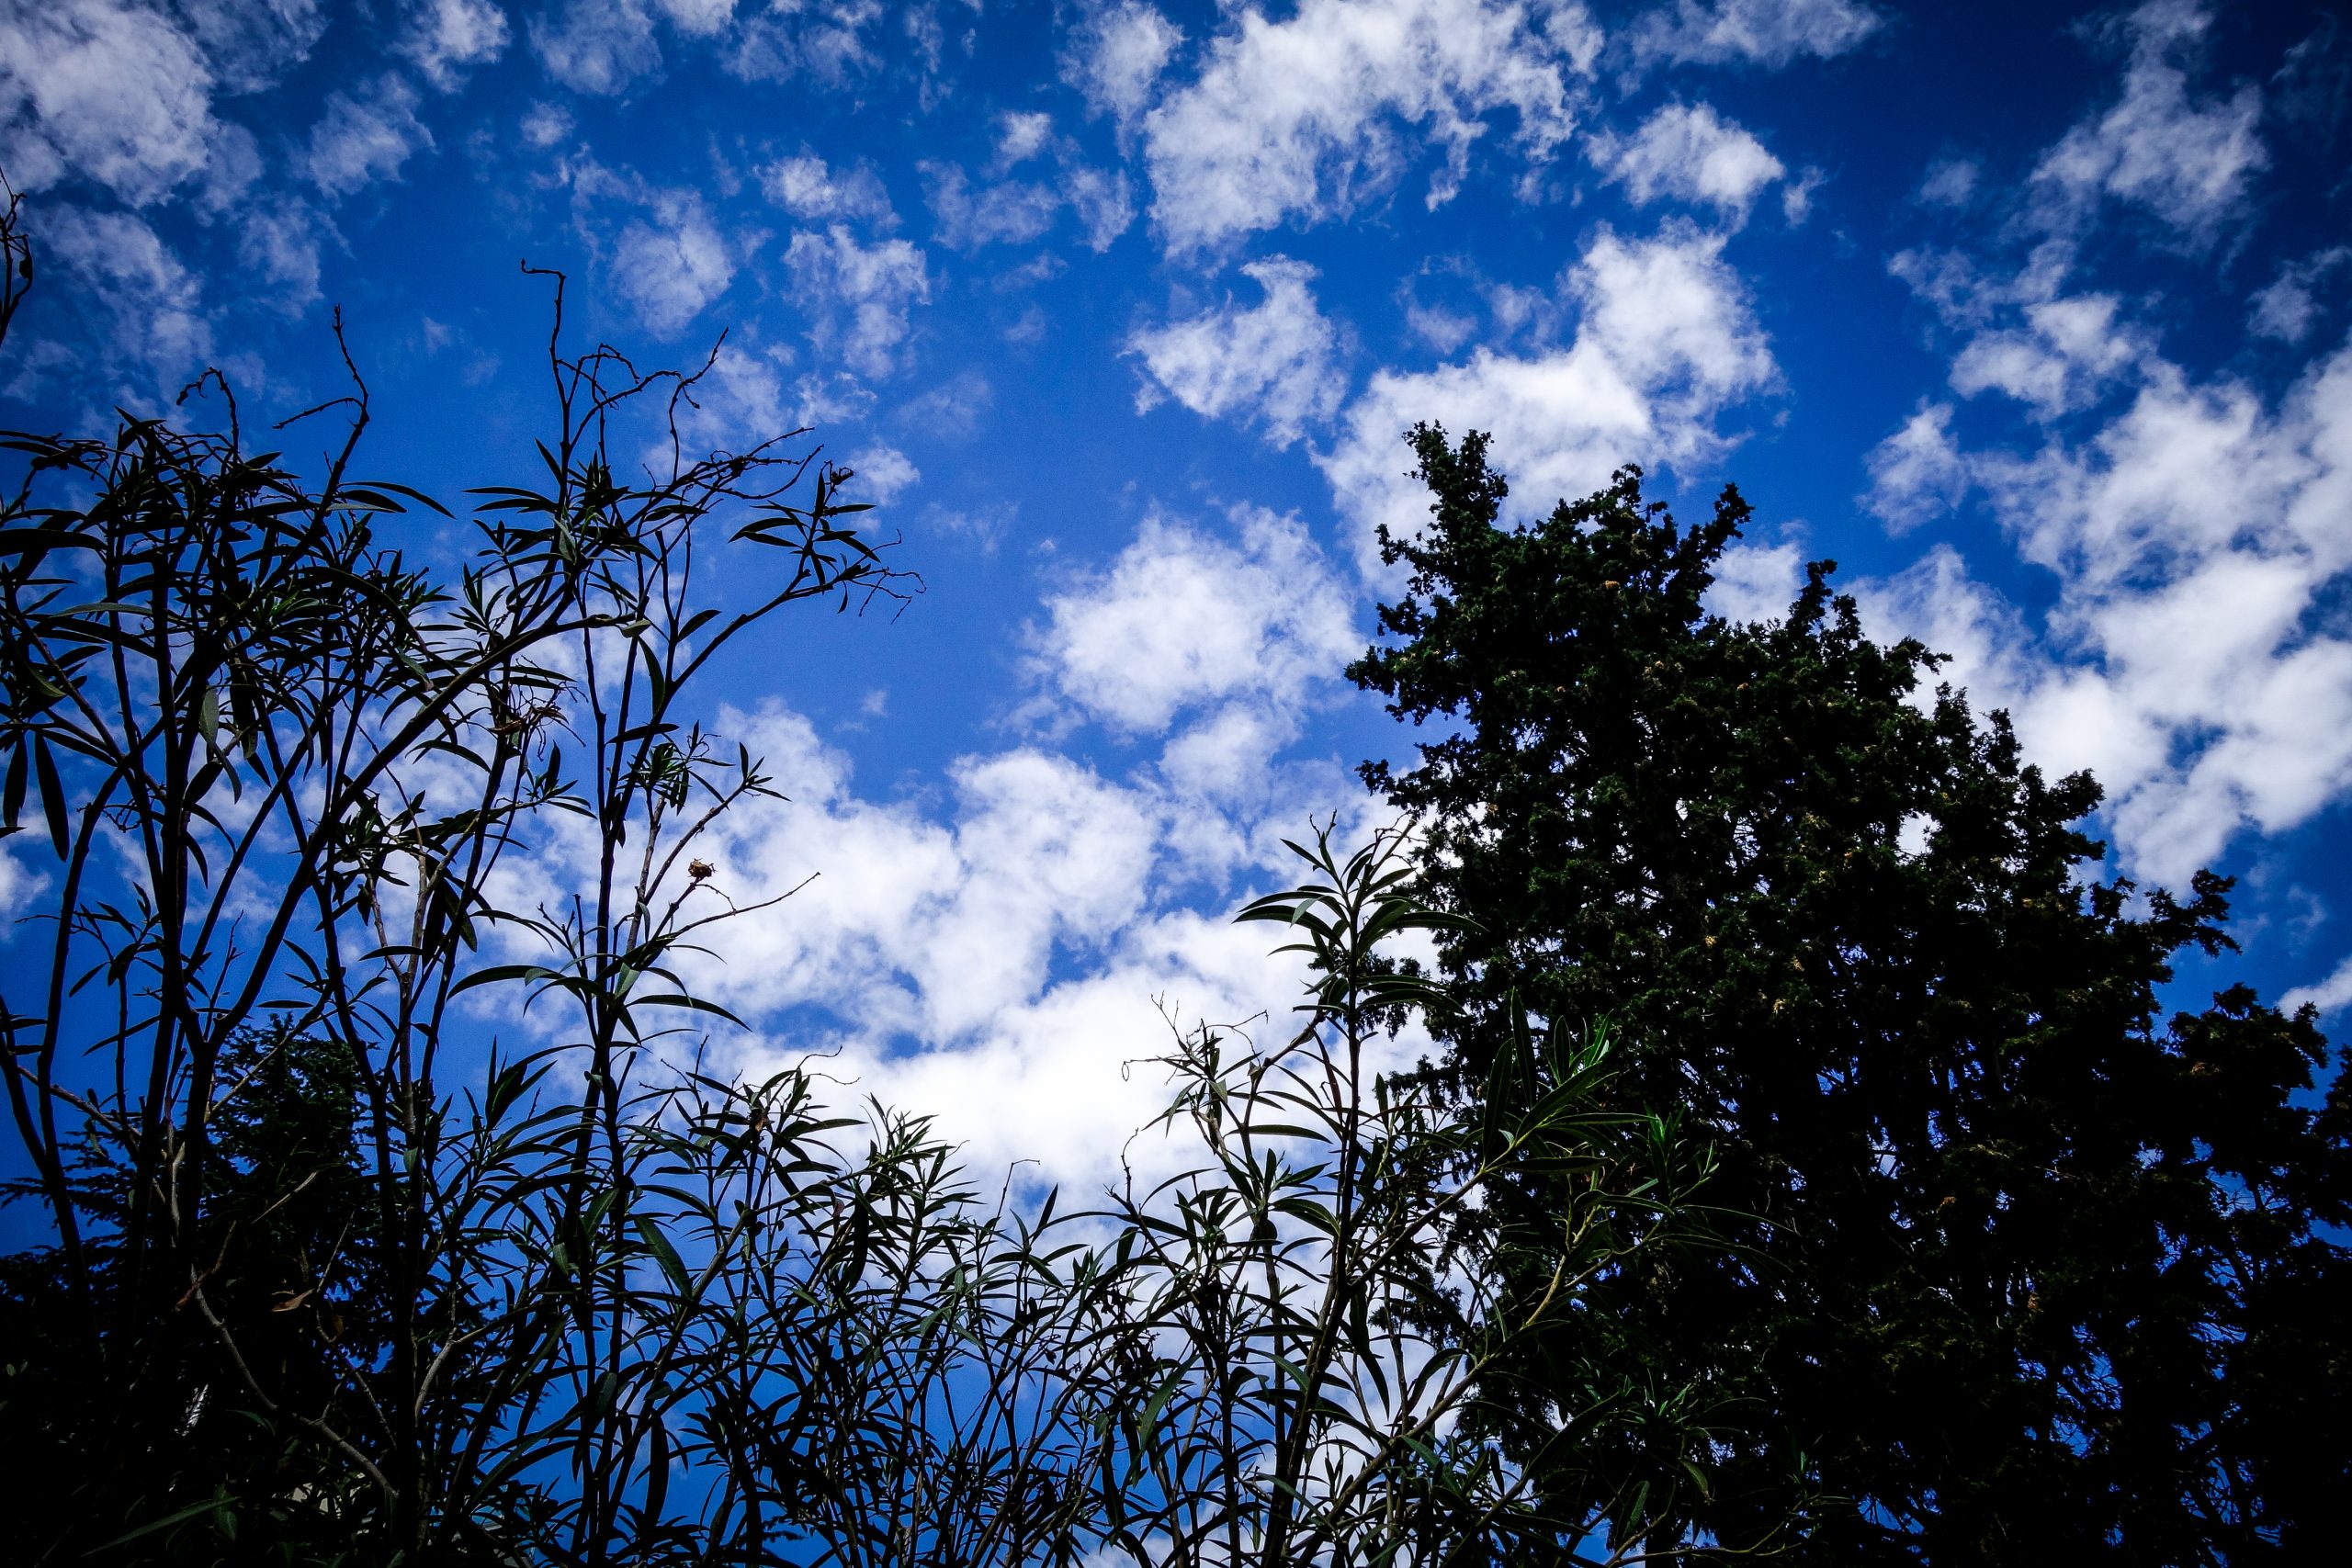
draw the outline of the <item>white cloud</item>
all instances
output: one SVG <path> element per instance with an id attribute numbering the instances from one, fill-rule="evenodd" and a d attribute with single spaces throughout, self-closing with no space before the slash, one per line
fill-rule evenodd
<path id="1" fill-rule="evenodd" d="M 887 193 L 874 169 L 864 164 L 853 168 L 831 168 L 822 158 L 806 153 L 772 162 L 759 170 L 761 188 L 771 202 L 805 222 L 840 219 L 866 222 L 884 229 L 895 226 L 896 217 Z"/>
<path id="2" fill-rule="evenodd" d="M 1594 154 L 1612 180 L 1623 183 L 1634 204 L 1646 204 L 1661 197 L 1713 204 L 1728 217 L 1744 221 L 1756 193 L 1785 173 L 1783 166 L 1748 130 L 1720 118 L 1709 105 L 1669 104 L 1658 109 L 1631 140 L 1601 145 Z"/>
<path id="3" fill-rule="evenodd" d="M 1981 178 L 1981 169 L 1973 160 L 1946 157 L 1932 164 L 1924 175 L 1917 192 L 1917 199 L 1928 205 L 1954 209 L 1965 207 L 1975 194 Z"/>
<path id="4" fill-rule="evenodd" d="M 1570 132 L 1573 123 L 1571 80 L 1587 74 L 1600 38 L 1578 6 L 1530 6 L 1486 0 L 1306 0 L 1279 23 L 1252 8 L 1240 12 L 1236 28 L 1213 40 L 1196 81 L 1167 94 L 1145 118 L 1145 154 L 1154 190 L 1153 217 L 1172 250 L 1212 246 L 1298 216 L 1311 220 L 1344 211 L 1394 186 L 1425 146 L 1442 147 L 1446 161 L 1428 191 L 1431 208 L 1451 197 L 1465 175 L 1472 144 L 1485 132 L 1487 116 L 1509 108 L 1517 117 L 1514 140 L 1526 161 L 1539 164 Z M 1409 138 L 1397 135 L 1396 121 L 1415 128 Z"/>
<path id="5" fill-rule="evenodd" d="M 879 0 L 773 0 L 742 26 L 725 63 L 729 71 L 745 80 L 780 82 L 803 74 L 825 85 L 839 85 L 879 64 L 881 57 L 866 34 L 875 23 L 890 13 Z M 912 35 L 918 19 L 912 11 L 900 12 Z"/>
<path id="6" fill-rule="evenodd" d="M 119 0 L 63 0 L 62 4 L 9 7 L 0 17 L 0 152 L 17 188 L 36 191 L 72 176 L 95 181 L 134 206 L 153 202 L 201 170 L 219 127 L 211 113 L 212 73 L 193 40 L 160 13 Z"/>
<path id="7" fill-rule="evenodd" d="M 1636 58 L 1711 64 L 1754 63 L 1776 70 L 1802 57 L 1833 58 L 1856 47 L 1883 26 L 1881 17 L 1868 6 L 1852 0 L 1678 0 L 1638 17 L 1630 32 Z"/>
<path id="8" fill-rule="evenodd" d="M 836 354 L 853 371 L 868 376 L 886 375 L 893 366 L 896 351 L 910 334 L 910 308 L 928 301 L 930 288 L 923 252 L 903 240 L 889 239 L 863 247 L 844 226 L 836 222 L 822 232 L 795 233 L 784 258 L 798 296 L 812 315 L 811 338 L 822 353 Z"/>
<path id="9" fill-rule="evenodd" d="M 1167 395 L 1205 418 L 1231 417 L 1259 424 L 1276 446 L 1286 446 L 1300 437 L 1307 425 L 1323 423 L 1336 414 L 1347 389 L 1341 333 L 1317 309 L 1310 287 L 1316 269 L 1284 257 L 1272 257 L 1240 269 L 1264 290 L 1261 303 L 1244 310 L 1230 300 L 1197 317 L 1132 333 L 1125 351 L 1141 359 L 1148 378 L 1137 396 L 1138 412 L 1147 412 Z"/>
<path id="10" fill-rule="evenodd" d="M 1297 518 L 1244 507 L 1231 513 L 1232 537 L 1225 537 L 1153 513 L 1106 571 L 1045 599 L 1046 620 L 1030 629 L 1031 671 L 1057 697 L 1124 735 L 1164 732 L 1182 714 L 1223 705 L 1292 719 L 1316 687 L 1332 682 L 1367 640 L 1354 626 L 1351 600 Z"/>
<path id="11" fill-rule="evenodd" d="M 1677 223 L 1652 239 L 1629 242 L 1604 229 L 1566 280 L 1568 293 L 1582 313 L 1571 345 L 1521 358 L 1477 348 L 1467 361 L 1424 373 L 1380 372 L 1345 414 L 1343 434 L 1331 453 L 1318 458 L 1342 512 L 1359 525 L 1358 557 L 1367 573 L 1378 572 L 1375 527 L 1408 534 L 1426 517 L 1427 495 L 1400 471 L 1407 466 L 1401 434 L 1418 421 L 1435 420 L 1457 435 L 1472 428 L 1491 433 L 1498 462 L 1511 474 L 1516 493 L 1531 507 L 1591 492 L 1624 462 L 1687 464 L 1711 459 L 1727 446 L 1714 421 L 1734 400 L 1775 384 L 1778 372 L 1740 281 L 1721 257 L 1722 239 Z"/>
<path id="12" fill-rule="evenodd" d="M 318 235 L 323 220 L 301 201 L 286 200 L 254 207 L 239 216 L 239 258 L 255 280 L 267 285 L 266 297 L 286 314 L 298 316 L 320 299 L 321 265 Z"/>
<path id="13" fill-rule="evenodd" d="M 1146 108 L 1159 79 L 1185 35 L 1143 0 L 1113 0 L 1082 10 L 1070 33 L 1060 60 L 1061 80 L 1079 90 L 1095 112 L 1111 114 L 1124 128 Z"/>
<path id="14" fill-rule="evenodd" d="M 2027 306 L 2023 327 L 1981 332 L 1969 340 L 1955 358 L 1949 377 L 1953 389 L 1966 398 L 1995 389 L 2027 404 L 2045 420 L 2087 405 L 2120 374 L 2154 351 L 2148 334 L 2117 320 L 2119 301 L 2112 294 L 2090 294 L 2047 299 Z"/>
<path id="15" fill-rule="evenodd" d="M 571 136 L 574 122 L 569 113 L 560 104 L 538 103 L 530 107 L 520 118 L 518 129 L 526 145 L 544 152 Z"/>
<path id="16" fill-rule="evenodd" d="M 2030 750 L 2064 767 L 2092 766 L 2110 792 L 2110 819 L 2128 865 L 2174 886 L 2219 856 L 2243 824 L 2273 833 L 2297 825 L 2352 787 L 2352 643 L 2312 615 L 2352 561 L 2352 346 L 2312 367 L 2275 406 L 2234 380 L 2199 383 L 2162 360 L 2144 365 L 2132 403 L 2082 441 L 2054 441 L 2031 453 L 1961 452 L 1945 441 L 1935 460 L 1980 487 L 2026 560 L 2053 573 L 2058 598 L 2039 629 L 1977 581 L 1948 548 L 1872 593 L 1883 615 L 1961 656 L 1953 672 L 1988 705 L 2011 706 Z"/>
<path id="17" fill-rule="evenodd" d="M 329 14 L 321 0 L 183 0 L 174 7 L 177 19 L 204 53 L 218 88 L 225 94 L 251 94 L 271 85 L 306 58 L 326 28 Z"/>
<path id="18" fill-rule="evenodd" d="M 2334 246 L 2282 265 L 2275 280 L 2255 294 L 2250 300 L 2249 327 L 2256 334 L 2290 344 L 2301 342 L 2323 314 L 2322 308 L 2312 291 L 2335 268 L 2352 261 L 2352 247 Z"/>
<path id="19" fill-rule="evenodd" d="M 2316 1008 L 2324 1015 L 2337 1013 L 2352 1004 L 2352 958 L 2348 958 L 2326 977 L 2313 984 L 2293 987 L 2281 996 L 2278 1004 L 2282 1010 L 2290 1013 L 2308 1004 Z"/>
<path id="20" fill-rule="evenodd" d="M 77 278 L 112 321 L 114 352 L 126 361 L 149 365 L 160 383 L 181 382 L 213 357 L 211 331 L 201 306 L 202 285 L 147 223 L 134 214 L 56 206 L 42 215 L 39 237 L 50 258 Z"/>
<path id="21" fill-rule="evenodd" d="M 812 409 L 804 391 L 787 389 L 782 373 L 790 366 L 790 353 L 777 348 L 756 353 L 739 339 L 720 344 L 707 367 L 697 376 L 678 410 L 680 445 L 688 462 L 714 452 L 740 452 L 819 422 L 817 414 L 845 414 L 850 411 Z M 665 437 L 645 455 L 648 468 L 664 471 L 671 453 Z"/>
<path id="22" fill-rule="evenodd" d="M 452 92 L 462 84 L 467 69 L 493 62 L 503 53 L 509 38 L 507 17 L 492 0 L 411 0 L 408 26 L 397 47 L 438 91 Z"/>
<path id="23" fill-rule="evenodd" d="M 17 917 L 48 886 L 48 877 L 43 874 L 28 870 L 18 862 L 6 846 L 0 846 L 0 945 L 13 941 Z"/>
<path id="24" fill-rule="evenodd" d="M 707 857 L 720 867 L 718 886 L 740 903 L 776 896 L 817 873 L 819 878 L 780 912 L 725 928 L 718 949 L 724 963 L 706 977 L 718 1000 L 762 1013 L 817 1002 L 865 1030 L 947 1044 L 965 1039 L 1042 990 L 1056 943 L 1083 948 L 1116 932 L 1141 913 L 1154 857 L 1154 815 L 1145 801 L 1073 761 L 1029 748 L 961 761 L 951 770 L 952 819 L 932 822 L 910 807 L 876 805 L 852 793 L 847 760 L 821 744 L 799 716 L 771 709 L 752 719 L 729 714 L 721 722 L 763 757 L 789 801 L 725 817 Z"/>
<path id="25" fill-rule="evenodd" d="M 533 47 L 551 77 L 578 93 L 615 95 L 662 68 L 662 53 L 654 33 L 653 17 L 641 0 L 563 0 L 561 6 L 534 17 L 528 28 Z"/>
<path id="26" fill-rule="evenodd" d="M 855 498 L 886 506 L 921 482 L 921 471 L 904 453 L 885 442 L 876 442 L 849 457 L 845 464 L 856 473 Z"/>
<path id="27" fill-rule="evenodd" d="M 926 195 L 941 242 L 956 249 L 969 250 L 995 243 L 1023 244 L 1039 238 L 1050 228 L 1063 203 L 1060 192 L 1045 184 L 1009 180 L 982 186 L 975 190 L 964 170 L 953 164 L 927 161 L 920 166 L 925 178 Z"/>
<path id="28" fill-rule="evenodd" d="M 999 134 L 994 164 L 999 170 L 1010 169 L 1035 156 L 1048 146 L 1053 137 L 1053 119 L 1050 114 L 1041 111 L 1009 111 L 998 116 Z"/>
<path id="29" fill-rule="evenodd" d="M 1804 558 L 1796 542 L 1787 541 L 1770 547 L 1736 542 L 1722 552 L 1714 570 L 1714 581 L 1704 596 L 1707 612 L 1736 622 L 1768 622 L 1784 619 L 1804 581 Z"/>
<path id="30" fill-rule="evenodd" d="M 1101 253 L 1129 227 L 1135 216 L 1127 178 L 1124 171 L 1099 169 L 1084 163 L 1074 141 L 1050 135 L 1050 119 L 1042 115 L 1011 117 L 994 164 L 1000 172 L 1050 149 L 1058 165 L 1052 175 L 1035 181 L 998 180 L 975 186 L 961 166 L 929 161 L 920 165 L 939 240 L 952 247 L 968 251 L 997 243 L 1023 244 L 1044 236 L 1066 206 L 1076 214 L 1091 249 Z"/>
<path id="31" fill-rule="evenodd" d="M 728 241 L 715 224 L 698 196 L 684 192 L 664 192 L 653 197 L 651 221 L 632 220 L 615 241 L 610 265 L 615 286 L 649 330 L 662 338 L 677 334 L 729 287 L 736 265 Z"/>
<path id="32" fill-rule="evenodd" d="M 2120 100 L 2098 118 L 2075 125 L 2043 158 L 2032 176 L 2059 204 L 2060 215 L 2087 212 L 2102 196 L 2142 205 L 2193 237 L 2203 237 L 2244 205 L 2249 176 L 2267 166 L 2268 156 L 2257 135 L 2262 104 L 2258 88 L 2247 84 L 2227 99 L 2193 100 L 2180 57 L 2210 27 L 2211 17 L 2194 0 L 2156 0 L 2135 12 L 2121 25 L 2132 47 Z"/>
<path id="33" fill-rule="evenodd" d="M 388 72 L 356 96 L 338 91 L 330 96 L 324 111 L 311 134 L 303 166 L 312 182 L 329 196 L 346 197 L 378 181 L 394 178 L 410 155 L 434 146 L 433 139 L 417 116 L 418 94 L 404 79 Z"/>
<path id="34" fill-rule="evenodd" d="M 1950 431 L 1952 408 L 1948 404 L 1922 404 L 1900 430 L 1881 442 L 1866 461 L 1872 486 L 1861 501 L 1898 533 L 1957 508 L 1968 489 L 1968 468 Z"/>
<path id="35" fill-rule="evenodd" d="M 692 37 L 709 38 L 723 32 L 733 19 L 735 0 L 655 0 L 662 13 L 678 30 Z"/>

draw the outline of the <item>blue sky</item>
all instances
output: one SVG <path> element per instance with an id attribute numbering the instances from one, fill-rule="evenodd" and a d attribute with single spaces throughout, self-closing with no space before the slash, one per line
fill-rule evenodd
<path id="1" fill-rule="evenodd" d="M 0 12 L 0 162 L 28 199 L 44 273 L 0 367 L 6 423 L 75 427 L 163 405 L 207 363 L 231 374 L 252 419 L 334 395 L 328 308 L 342 304 L 379 412 L 368 468 L 449 497 L 526 470 L 542 416 L 546 290 L 517 260 L 570 272 L 575 327 L 654 362 L 696 363 L 726 332 L 695 435 L 724 446 L 805 423 L 861 477 L 929 591 L 902 615 L 792 625 L 720 672 L 725 724 L 766 750 L 793 801 L 738 823 L 722 870 L 745 896 L 821 876 L 780 913 L 737 931 L 705 983 L 755 1020 L 754 1057 L 831 1046 L 868 1088 L 942 1113 L 979 1155 L 1093 1169 L 1157 1092 L 1118 1068 L 1161 1038 L 1156 1001 L 1218 1019 L 1285 1006 L 1290 980 L 1225 913 L 1284 874 L 1278 840 L 1317 812 L 1370 813 L 1350 770 L 1408 739 L 1339 678 L 1385 586 L 1368 547 L 1374 523 L 1416 515 L 1399 431 L 1417 418 L 1487 430 L 1530 511 L 1637 460 L 1692 511 L 1736 479 L 1759 518 L 1718 592 L 1727 612 L 1770 614 L 1809 556 L 1834 556 L 1880 632 L 1928 637 L 1985 707 L 2007 705 L 2045 765 L 2098 771 L 2120 866 L 2154 884 L 2211 863 L 2242 878 L 2239 974 L 2352 1011 L 2352 637 L 2344 591 L 2352 558 L 2352 35 L 2339 6 L 1877 5 L 1860 0 L 1315 0 L 1275 6 L 805 0 L 394 0 L 342 8 L 300 0 L 57 0 Z M 23 906 L 34 874 L 0 862 L 0 901 Z M 560 852 L 531 873 L 560 891 Z"/>

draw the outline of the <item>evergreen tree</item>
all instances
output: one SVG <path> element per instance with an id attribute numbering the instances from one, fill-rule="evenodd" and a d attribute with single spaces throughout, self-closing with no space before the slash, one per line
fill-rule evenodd
<path id="1" fill-rule="evenodd" d="M 1440 1068 L 1462 1093 L 1477 1093 L 1519 1004 L 1565 1030 L 1605 1015 L 1629 1043 L 1621 1091 L 1714 1144 L 1722 1248 L 1619 1271 L 1588 1309 L 1488 1384 L 1489 1410 L 1567 1517 L 1598 1507 L 1615 1521 L 1616 1546 L 1762 1545 L 1795 1513 L 1804 1562 L 2245 1563 L 2308 1555 L 2352 1475 L 2352 1358 L 2346 1353 L 2348 1099 L 2341 1072 L 2317 1095 L 2327 1051 L 2310 1010 L 2284 1017 L 2240 985 L 2167 1020 L 2159 996 L 2179 952 L 2225 953 L 2226 879 L 2200 873 L 2183 897 L 2097 875 L 2103 851 L 2079 826 L 2101 795 L 2086 773 L 2051 781 L 2025 760 L 2005 714 L 1980 720 L 1919 643 L 1874 644 L 1819 561 L 1782 622 L 1739 625 L 1707 614 L 1712 568 L 1750 513 L 1728 488 L 1707 523 L 1685 529 L 1643 494 L 1639 470 L 1532 525 L 1508 525 L 1484 438 L 1419 426 L 1411 436 L 1433 502 L 1425 532 L 1383 541 L 1410 581 L 1351 675 L 1412 722 L 1440 721 L 1409 771 L 1368 763 L 1366 782 L 1420 819 L 1437 901 L 1469 922 L 1445 936 L 1441 963 L 1456 998 Z M 1558 1410 L 1582 1408 L 1608 1395 L 1608 1441 L 1555 1442 Z M 1536 1213 L 1559 1202 L 1573 1174 L 1527 1171 L 1509 1201 Z"/>

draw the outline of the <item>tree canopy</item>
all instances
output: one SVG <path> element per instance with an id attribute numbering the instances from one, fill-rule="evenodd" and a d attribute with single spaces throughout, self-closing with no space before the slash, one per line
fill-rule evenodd
<path id="1" fill-rule="evenodd" d="M 1483 437 L 1420 426 L 1411 438 L 1433 501 L 1426 529 L 1383 542 L 1409 580 L 1351 676 L 1431 735 L 1410 768 L 1366 764 L 1366 782 L 1420 819 L 1433 899 L 1463 921 L 1442 938 L 1444 1074 L 1463 1095 L 1481 1093 L 1517 1005 L 1569 1028 L 1605 1015 L 1629 1042 L 1618 1090 L 1715 1148 L 1710 1201 L 1728 1247 L 1617 1270 L 1579 1314 L 1487 1385 L 1498 1424 L 1564 1506 L 1620 1497 L 1619 1530 L 1740 1547 L 1797 1511 L 1804 1561 L 2256 1562 L 2307 1553 L 2352 1474 L 2352 1356 L 2347 1356 L 2347 1097 L 2309 1010 L 2285 1017 L 2235 985 L 2193 1012 L 2163 1005 L 2176 953 L 2228 952 L 2226 879 L 2201 873 L 2181 895 L 2105 877 L 2082 820 L 2101 800 L 2089 775 L 2049 779 L 2024 756 L 2005 714 L 1976 715 L 1919 642 L 1874 643 L 1817 561 L 1783 620 L 1745 625 L 1708 612 L 1711 573 L 1750 514 L 1728 487 L 1705 522 L 1680 527 L 1630 467 L 1601 492 L 1515 523 Z M 1610 1392 L 1607 1439 L 1560 1444 L 1556 1412 L 1586 1404 Z M 1557 1179 L 1531 1171 L 1508 1200 L 1539 1213 L 1559 1199 Z"/>

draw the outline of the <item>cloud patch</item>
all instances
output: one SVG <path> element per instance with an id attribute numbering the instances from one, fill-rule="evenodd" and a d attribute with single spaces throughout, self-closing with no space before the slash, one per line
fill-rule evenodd
<path id="1" fill-rule="evenodd" d="M 1125 350 L 1140 361 L 1146 378 L 1136 400 L 1140 413 L 1170 397 L 1204 418 L 1228 418 L 1257 425 L 1276 446 L 1286 446 L 1336 414 L 1346 391 L 1343 334 L 1317 308 L 1310 286 L 1317 272 L 1307 265 L 1279 256 L 1250 264 L 1240 270 L 1263 290 L 1261 303 L 1244 310 L 1229 300 L 1193 318 L 1133 333 Z"/>
<path id="2" fill-rule="evenodd" d="M 1417 421 L 1436 420 L 1456 434 L 1473 429 L 1492 433 L 1497 457 L 1512 474 L 1515 491 L 1529 505 L 1589 493 L 1624 462 L 1687 464 L 1711 460 L 1729 445 L 1715 421 L 1736 400 L 1777 384 L 1778 371 L 1744 287 L 1721 255 L 1723 238 L 1676 223 L 1650 239 L 1628 241 L 1604 229 L 1568 276 L 1565 290 L 1579 315 L 1570 344 L 1519 357 L 1479 347 L 1465 360 L 1421 373 L 1379 372 L 1349 409 L 1334 450 L 1317 458 L 1342 513 L 1356 522 L 1358 559 L 1368 574 L 1378 574 L 1376 528 L 1408 534 L 1426 517 L 1427 495 L 1404 474 L 1403 433 Z"/>
<path id="3" fill-rule="evenodd" d="M 1539 165 L 1572 132 L 1576 104 L 1600 39 L 1579 6 L 1562 6 L 1539 15 L 1526 6 L 1484 0 L 1306 0 L 1282 22 L 1245 8 L 1233 29 L 1213 39 L 1196 80 L 1167 93 L 1144 119 L 1144 153 L 1154 192 L 1152 218 L 1172 252 L 1204 250 L 1295 219 L 1311 222 L 1348 211 L 1393 187 L 1428 146 L 1441 150 L 1443 161 L 1426 194 L 1432 209 L 1452 197 L 1466 175 L 1472 147 L 1487 130 L 1487 117 L 1507 110 L 1515 118 L 1512 141 L 1524 163 Z"/>
<path id="4" fill-rule="evenodd" d="M 1761 188 L 1784 175 L 1784 166 L 1749 131 L 1719 117 L 1708 104 L 1690 106 L 1676 103 L 1660 107 L 1632 138 L 1600 144 L 1594 156 L 1611 180 L 1624 185 L 1629 199 L 1640 206 L 1663 198 L 1713 205 L 1727 220 L 1744 223 L 1753 199 Z"/>

